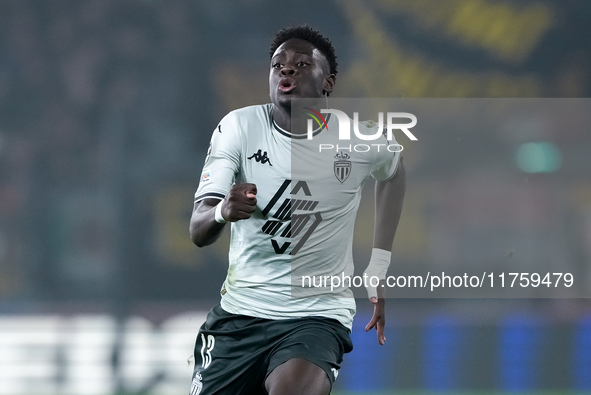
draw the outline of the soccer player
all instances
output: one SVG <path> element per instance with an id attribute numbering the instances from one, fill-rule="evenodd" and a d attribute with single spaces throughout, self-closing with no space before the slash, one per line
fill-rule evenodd
<path id="1" fill-rule="evenodd" d="M 325 284 L 309 292 L 300 280 L 306 273 L 351 276 L 353 272 L 352 249 L 353 228 L 364 180 L 371 175 L 376 179 L 374 247 L 366 274 L 384 280 L 390 260 L 390 253 L 401 210 L 405 187 L 405 174 L 400 153 L 385 150 L 366 152 L 335 151 L 318 153 L 318 144 L 334 136 L 333 129 L 338 130 L 337 117 L 328 117 L 328 122 L 315 130 L 313 144 L 294 145 L 296 141 L 305 143 L 306 130 L 298 129 L 291 117 L 292 100 L 298 98 L 316 98 L 322 101 L 334 90 L 337 71 L 336 57 L 331 41 L 306 25 L 279 30 L 271 45 L 269 84 L 271 103 L 238 109 L 225 116 L 214 130 L 195 200 L 189 233 L 197 247 L 207 246 L 217 240 L 227 223 L 232 223 L 228 273 L 221 289 L 221 301 L 209 313 L 197 336 L 195 348 L 195 366 L 190 395 L 209 394 L 329 394 L 341 364 L 343 355 L 353 349 L 349 335 L 355 310 L 355 301 L 348 285 L 329 289 Z M 384 345 L 384 300 L 382 287 L 367 287 L 375 311 L 365 330 L 376 329 L 379 343 Z M 376 132 L 375 126 L 361 125 L 367 135 Z M 384 136 L 379 143 L 390 144 Z"/>

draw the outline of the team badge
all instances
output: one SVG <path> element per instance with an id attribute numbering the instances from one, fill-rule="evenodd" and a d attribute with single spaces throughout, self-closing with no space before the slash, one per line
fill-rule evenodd
<path id="1" fill-rule="evenodd" d="M 351 157 L 349 155 L 341 151 L 341 154 L 337 153 L 335 156 L 336 161 L 334 163 L 334 172 L 335 176 L 339 182 L 343 183 L 349 176 L 351 171 L 351 161 L 347 160 Z"/>
<path id="2" fill-rule="evenodd" d="M 198 373 L 197 372 L 192 382 L 191 388 L 190 391 L 190 395 L 199 395 L 201 391 L 203 386 L 202 382 L 202 378 L 200 374 Z"/>

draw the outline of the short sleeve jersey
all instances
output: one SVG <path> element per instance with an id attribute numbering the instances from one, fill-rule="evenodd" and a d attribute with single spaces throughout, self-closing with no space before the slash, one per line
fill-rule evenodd
<path id="1" fill-rule="evenodd" d="M 355 303 L 351 290 L 344 284 L 331 284 L 330 276 L 337 276 L 342 279 L 353 276 L 352 247 L 354 224 L 364 182 L 370 176 L 378 180 L 387 180 L 395 174 L 400 158 L 400 153 L 386 148 L 397 145 L 383 136 L 370 143 L 356 139 L 353 133 L 350 141 L 337 141 L 338 121 L 330 117 L 325 127 L 317 130 L 311 140 L 306 138 L 306 134 L 293 134 L 278 127 L 272 120 L 272 103 L 238 109 L 225 116 L 214 130 L 195 198 L 196 202 L 206 199 L 223 199 L 233 184 L 252 183 L 257 186 L 257 207 L 251 218 L 232 223 L 228 272 L 221 291 L 221 307 L 231 313 L 270 319 L 281 319 L 309 316 L 320 316 L 336 319 L 350 330 L 355 312 Z M 376 134 L 376 126 L 360 125 L 365 134 Z"/>

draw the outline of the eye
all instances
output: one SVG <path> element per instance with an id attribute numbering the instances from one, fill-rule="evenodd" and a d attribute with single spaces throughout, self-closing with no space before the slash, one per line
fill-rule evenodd
<path id="1" fill-rule="evenodd" d="M 309 63 L 302 61 L 300 62 L 298 62 L 297 65 L 299 67 L 306 67 L 310 64 Z"/>
<path id="2" fill-rule="evenodd" d="M 274 63 L 270 66 L 274 69 L 279 69 L 281 68 L 281 64 L 279 63 Z"/>

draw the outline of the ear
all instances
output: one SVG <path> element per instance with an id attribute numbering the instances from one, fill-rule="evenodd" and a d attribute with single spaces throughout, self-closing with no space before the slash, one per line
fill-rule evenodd
<path id="1" fill-rule="evenodd" d="M 336 76 L 333 74 L 331 74 L 325 78 L 323 82 L 323 93 L 327 93 L 328 94 L 332 93 L 333 90 L 336 83 Z"/>

